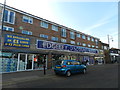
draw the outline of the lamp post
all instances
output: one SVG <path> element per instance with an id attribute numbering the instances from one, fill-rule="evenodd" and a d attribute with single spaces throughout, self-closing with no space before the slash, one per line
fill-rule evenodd
<path id="1" fill-rule="evenodd" d="M 0 50 L 2 53 L 2 31 L 4 26 L 4 22 L 5 12 L 6 4 L 6 0 L 4 0 L 4 4 L 3 8 L 2 19 L 0 32 Z"/>
<path id="2" fill-rule="evenodd" d="M 2 14 L 2 25 L 1 25 L 1 30 L 3 30 L 3 27 L 4 27 L 4 17 L 5 17 L 6 0 L 4 0 L 4 6 L 3 6 L 3 14 Z M 1 31 L 2 32 L 2 31 Z"/>
<path id="3" fill-rule="evenodd" d="M 109 48 L 110 50 L 110 39 L 112 40 L 113 43 L 113 37 L 111 36 L 111 39 L 110 37 L 110 35 L 108 35 L 108 40 Z"/>

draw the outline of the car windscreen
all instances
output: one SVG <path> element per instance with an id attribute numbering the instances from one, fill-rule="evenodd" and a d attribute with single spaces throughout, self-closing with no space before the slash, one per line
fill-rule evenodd
<path id="1" fill-rule="evenodd" d="M 58 61 L 56 61 L 55 65 L 63 65 L 64 61 L 60 60 Z"/>

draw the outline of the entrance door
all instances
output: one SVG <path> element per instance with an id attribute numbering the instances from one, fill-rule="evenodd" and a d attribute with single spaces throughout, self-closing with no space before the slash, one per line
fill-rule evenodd
<path id="1" fill-rule="evenodd" d="M 27 62 L 26 60 L 27 64 L 26 69 L 33 69 L 33 60 L 34 62 L 33 58 L 34 60 L 34 55 L 32 54 L 27 54 Z"/>
<path id="2" fill-rule="evenodd" d="M 26 70 L 26 64 L 27 54 L 18 54 L 18 66 L 17 70 L 20 71 Z"/>
<path id="3" fill-rule="evenodd" d="M 33 54 L 27 54 L 22 53 L 18 54 L 18 65 L 17 69 L 18 71 L 22 71 L 30 69 L 33 69 L 33 62 L 34 64 L 33 60 L 34 56 Z"/>

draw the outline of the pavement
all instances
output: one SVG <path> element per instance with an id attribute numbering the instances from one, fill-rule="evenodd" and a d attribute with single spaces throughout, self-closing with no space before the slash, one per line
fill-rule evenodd
<path id="1" fill-rule="evenodd" d="M 17 72 L 5 73 L 1 74 L 2 76 L 2 82 L 0 82 L 0 85 L 3 85 L 5 88 L 5 86 L 14 84 L 19 83 L 30 81 L 38 80 L 46 78 L 47 80 L 47 78 L 51 78 L 55 77 L 55 74 L 53 69 L 47 69 L 46 71 L 46 75 L 44 75 L 44 71 L 42 70 L 37 70 L 31 71 L 33 70 L 29 71 L 23 71 Z M 92 70 L 96 68 L 94 67 L 103 67 L 103 66 L 108 64 L 105 64 L 101 65 L 91 65 L 87 67 L 91 67 L 89 68 L 92 69 Z"/>
<path id="2" fill-rule="evenodd" d="M 3 86 L 8 85 L 9 85 L 17 83 L 22 83 L 23 82 L 36 80 L 41 78 L 45 78 L 49 77 L 54 76 L 54 70 L 53 69 L 49 69 L 47 70 L 46 71 L 46 75 L 44 75 L 44 71 L 42 70 L 27 71 L 13 72 L 9 73 L 5 73 L 1 74 L 2 76 L 2 82 L 0 82 L 0 84 L 5 85 Z"/>

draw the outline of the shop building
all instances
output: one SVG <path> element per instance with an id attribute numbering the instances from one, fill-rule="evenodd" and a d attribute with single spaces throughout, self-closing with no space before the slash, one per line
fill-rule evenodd
<path id="1" fill-rule="evenodd" d="M 111 48 L 110 51 L 109 55 L 110 53 L 110 62 L 113 63 L 118 62 L 119 64 L 120 60 L 120 49 L 117 49 Z"/>
<path id="2" fill-rule="evenodd" d="M 14 8 L 9 6 L 6 6 L 4 20 L 4 26 L 2 32 L 2 37 L 1 41 L 2 47 L 0 57 L 0 72 L 14 72 L 18 71 L 35 70 L 39 70 L 43 69 L 43 62 L 44 58 L 46 62 L 46 69 L 53 68 L 55 63 L 57 60 L 70 59 L 75 60 L 84 61 L 88 60 L 90 65 L 94 65 L 95 63 L 95 57 L 99 57 L 104 55 L 100 53 L 101 47 L 100 43 L 100 39 L 73 29 L 67 27 L 50 21 L 28 13 Z M 3 13 L 3 6 L 4 5 L 0 4 L 0 17 L 2 17 Z"/>

